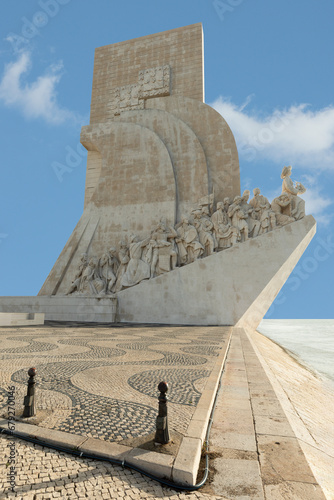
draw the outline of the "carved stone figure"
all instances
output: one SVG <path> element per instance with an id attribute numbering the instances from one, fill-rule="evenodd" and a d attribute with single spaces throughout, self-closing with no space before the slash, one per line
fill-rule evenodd
<path id="1" fill-rule="evenodd" d="M 129 248 L 130 258 L 126 271 L 123 275 L 121 279 L 121 285 L 124 287 L 130 287 L 135 285 L 141 282 L 142 280 L 150 278 L 150 267 L 148 263 L 142 260 L 142 256 L 143 250 L 149 243 L 149 239 L 147 239 L 140 241 L 138 236 L 134 235 L 131 235 L 130 240 L 130 244 Z"/>
<path id="2" fill-rule="evenodd" d="M 258 236 L 260 229 L 260 223 L 261 222 L 256 219 L 256 215 L 253 208 L 248 203 L 250 192 L 249 190 L 245 190 L 241 198 L 241 202 L 240 204 L 241 208 L 246 216 L 247 216 L 246 220 L 248 225 L 249 230 L 248 234 L 249 236 L 254 237 Z"/>
<path id="3" fill-rule="evenodd" d="M 203 256 L 207 256 L 212 255 L 214 251 L 217 246 L 213 233 L 213 224 L 208 216 L 209 212 L 208 206 L 203 206 L 201 210 L 196 210 L 193 212 L 194 220 L 194 226 L 197 231 L 199 236 L 199 240 L 204 249 Z"/>
<path id="4" fill-rule="evenodd" d="M 101 258 L 99 264 L 100 275 L 101 279 L 105 282 L 105 293 L 111 293 L 116 280 L 117 271 L 119 266 L 119 262 L 116 256 L 116 249 L 112 246 L 109 251 L 104 254 Z"/>
<path id="5" fill-rule="evenodd" d="M 199 207 L 203 214 L 207 215 L 209 218 L 211 215 L 213 210 L 214 198 L 214 193 L 209 194 L 211 195 L 207 195 L 201 198 L 198 203 Z"/>
<path id="6" fill-rule="evenodd" d="M 178 237 L 175 240 L 177 244 L 178 248 L 178 252 L 180 260 L 180 264 L 182 265 L 191 263 L 198 259 L 203 253 L 204 249 L 202 245 L 199 241 L 198 234 L 196 228 L 190 224 L 187 218 L 182 217 L 181 221 L 176 227 Z"/>
<path id="7" fill-rule="evenodd" d="M 271 204 L 271 209 L 275 212 L 277 225 L 282 226 L 295 221 L 295 219 L 286 214 L 290 212 L 290 201 L 289 197 L 287 193 L 284 193 L 277 197 L 273 200 Z"/>
<path id="8" fill-rule="evenodd" d="M 67 293 L 68 295 L 74 292 L 75 291 L 79 291 L 81 283 L 83 273 L 88 264 L 88 257 L 86 253 L 83 253 L 81 257 L 79 268 L 77 273 Z"/>
<path id="9" fill-rule="evenodd" d="M 291 166 L 285 166 L 282 171 L 281 175 L 281 179 L 283 179 L 282 188 L 282 193 L 287 193 L 289 197 L 291 204 L 291 216 L 296 220 L 302 219 L 305 215 L 305 201 L 297 196 L 306 192 L 306 188 L 299 182 L 295 182 L 295 185 L 290 177 L 292 168 Z"/>
<path id="10" fill-rule="evenodd" d="M 101 278 L 99 274 L 98 263 L 96 257 L 91 257 L 86 268 L 84 269 L 80 286 L 79 292 L 83 294 L 98 295 L 104 293 L 105 286 L 105 282 Z"/>
<path id="11" fill-rule="evenodd" d="M 229 209 L 232 203 L 232 201 L 229 197 L 225 197 L 223 201 L 224 209 L 224 210 L 226 213 L 228 217 L 230 223 L 231 223 L 231 219 L 228 215 Z"/>
<path id="12" fill-rule="evenodd" d="M 142 241 L 135 235 L 131 236 L 129 249 L 125 241 L 121 241 L 118 255 L 115 248 L 111 247 L 99 260 L 95 256 L 88 259 L 87 254 L 82 254 L 80 265 L 67 294 L 76 293 L 86 295 L 107 295 L 135 285 L 146 279 L 155 277 L 175 269 L 176 265 L 185 265 L 193 262 L 198 258 L 212 255 L 216 251 L 228 248 L 237 243 L 270 231 L 276 227 L 286 225 L 303 216 L 305 202 L 297 196 L 307 190 L 299 183 L 293 184 L 290 178 L 292 167 L 284 167 L 282 172 L 283 184 L 283 193 L 272 201 L 271 205 L 266 197 L 261 195 L 259 187 L 253 190 L 254 196 L 249 202 L 250 190 L 244 190 L 242 197 L 236 195 L 232 203 L 229 197 L 225 197 L 223 202 L 218 202 L 216 211 L 210 216 L 214 200 L 213 194 L 200 199 L 198 209 L 192 211 L 194 221 L 192 226 L 187 218 L 183 217 L 175 229 L 167 224 L 166 219 L 162 218 L 149 237 Z"/>
<path id="13" fill-rule="evenodd" d="M 275 213 L 271 209 L 270 204 L 267 198 L 260 194 L 260 189 L 256 187 L 253 191 L 254 197 L 249 203 L 254 210 L 255 214 L 257 214 L 257 217 L 260 222 L 260 227 L 259 234 L 267 233 L 267 232 L 276 227 L 276 217 Z"/>
<path id="14" fill-rule="evenodd" d="M 217 211 L 213 213 L 211 218 L 214 228 L 214 232 L 217 242 L 218 248 L 224 249 L 229 247 L 233 245 L 237 242 L 238 230 L 231 225 L 229 218 L 224 208 L 224 202 L 217 202 Z"/>
<path id="15" fill-rule="evenodd" d="M 116 276 L 116 282 L 114 287 L 114 291 L 116 292 L 121 290 L 122 288 L 121 280 L 126 271 L 130 258 L 129 254 L 129 250 L 125 241 L 123 239 L 120 243 L 120 248 L 118 253 L 118 257 L 120 265 L 119 265 Z"/>
<path id="16" fill-rule="evenodd" d="M 231 218 L 232 224 L 238 231 L 238 241 L 242 242 L 247 240 L 249 231 L 248 226 L 246 219 L 248 217 L 244 213 L 240 206 L 241 202 L 241 196 L 236 196 L 233 201 L 233 204 L 229 206 L 228 216 Z"/>
<path id="17" fill-rule="evenodd" d="M 160 221 L 160 222 L 151 234 L 151 238 L 147 248 L 146 260 L 150 263 L 151 278 L 169 271 L 175 269 L 177 261 L 177 252 L 174 250 L 172 241 L 167 241 L 175 239 L 177 234 L 173 227 L 167 228 L 166 221 Z"/>

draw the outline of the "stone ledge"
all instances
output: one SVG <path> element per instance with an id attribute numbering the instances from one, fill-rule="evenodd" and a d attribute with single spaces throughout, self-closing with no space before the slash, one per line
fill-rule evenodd
<path id="1" fill-rule="evenodd" d="M 18 312 L 0 312 L 0 326 L 18 326 L 39 325 L 43 325 L 45 316 L 44 313 Z"/>

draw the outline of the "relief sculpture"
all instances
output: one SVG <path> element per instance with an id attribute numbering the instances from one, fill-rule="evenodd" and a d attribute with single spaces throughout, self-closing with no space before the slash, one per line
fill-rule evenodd
<path id="1" fill-rule="evenodd" d="M 285 166 L 282 171 L 281 178 L 283 179 L 282 188 L 282 193 L 287 193 L 290 200 L 291 206 L 291 211 L 290 215 L 296 220 L 299 220 L 305 216 L 305 201 L 297 195 L 302 194 L 306 192 L 306 188 L 299 182 L 292 183 L 294 182 L 290 179 L 292 168 L 291 166 Z"/>
<path id="2" fill-rule="evenodd" d="M 137 235 L 131 234 L 129 244 L 125 240 L 119 241 L 119 251 L 113 246 L 99 257 L 95 256 L 88 257 L 87 253 L 82 254 L 77 272 L 67 294 L 75 294 L 99 296 L 114 296 L 114 293 L 136 285 L 144 280 L 151 279 L 185 265 L 193 263 L 198 259 L 211 256 L 216 253 L 234 246 L 300 219 L 305 216 L 305 201 L 298 196 L 307 190 L 300 182 L 293 183 L 290 178 L 291 166 L 283 168 L 281 176 L 283 180 L 282 194 L 270 203 L 257 187 L 253 191 L 254 196 L 249 202 L 250 190 L 245 190 L 242 196 L 235 196 L 232 202 L 228 197 L 216 203 L 216 210 L 214 211 L 213 195 L 201 199 L 189 217 L 183 216 L 175 228 L 164 218 L 155 226 L 148 237 L 142 240 Z"/>
<path id="3" fill-rule="evenodd" d="M 139 71 L 138 78 L 138 82 L 132 84 L 114 88 L 110 95 L 110 99 L 108 103 L 108 107 L 114 115 L 118 115 L 123 111 L 144 109 L 144 105 L 145 99 L 156 97 L 162 97 L 170 95 L 170 91 L 171 80 L 170 76 L 171 70 L 169 65 L 162 66 L 153 68 L 149 68 Z"/>
<path id="4" fill-rule="evenodd" d="M 150 267 L 148 263 L 142 259 L 143 252 L 144 248 L 148 245 L 149 239 L 143 240 L 145 241 L 140 241 L 138 235 L 131 235 L 130 240 L 129 250 L 130 258 L 126 271 L 123 275 L 121 281 L 121 285 L 124 287 L 128 287 L 133 286 L 141 282 L 142 280 L 150 278 Z"/>

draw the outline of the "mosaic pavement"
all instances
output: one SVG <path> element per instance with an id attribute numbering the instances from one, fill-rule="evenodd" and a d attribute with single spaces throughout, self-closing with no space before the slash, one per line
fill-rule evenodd
<path id="1" fill-rule="evenodd" d="M 184 434 L 219 353 L 226 347 L 230 329 L 222 327 L 179 327 L 90 326 L 51 324 L 37 327 L 0 328 L 0 414 L 6 417 L 7 386 L 15 386 L 16 410 L 21 411 L 28 380 L 27 371 L 32 365 L 37 368 L 36 383 L 37 412 L 41 415 L 40 426 L 104 440 L 121 442 L 133 438 L 150 434 L 154 431 L 158 405 L 158 384 L 162 379 L 169 383 L 168 400 L 170 430 Z"/>

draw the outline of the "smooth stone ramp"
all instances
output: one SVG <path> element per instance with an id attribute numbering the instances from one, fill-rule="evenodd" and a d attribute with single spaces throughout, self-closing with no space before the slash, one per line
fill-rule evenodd
<path id="1" fill-rule="evenodd" d="M 257 355 L 279 399 L 285 414 L 294 432 L 317 481 L 322 488 L 326 497 L 330 500 L 334 499 L 334 382 L 311 369 L 306 365 L 301 364 L 300 358 L 296 360 L 295 355 L 291 355 L 279 345 L 257 332 L 251 331 L 248 334 Z M 316 336 L 321 328 L 321 322 L 315 326 L 314 335 Z"/>
<path id="2" fill-rule="evenodd" d="M 255 352 L 244 329 L 234 329 L 225 369 L 222 379 L 222 388 L 219 397 L 210 438 L 212 451 L 215 457 L 211 463 L 216 471 L 211 486 L 213 493 L 223 495 L 227 498 L 240 500 L 253 499 L 280 500 L 324 500 L 325 496 L 314 476 L 274 389 L 263 368 L 258 356 Z"/>
<path id="3" fill-rule="evenodd" d="M 228 248 L 212 255 L 149 280 L 145 280 L 137 285 L 117 292 L 118 308 L 117 317 L 120 322 L 208 325 L 231 325 L 241 327 L 249 326 L 256 328 L 260 322 L 315 234 L 316 222 L 311 215 L 302 219 Z"/>

